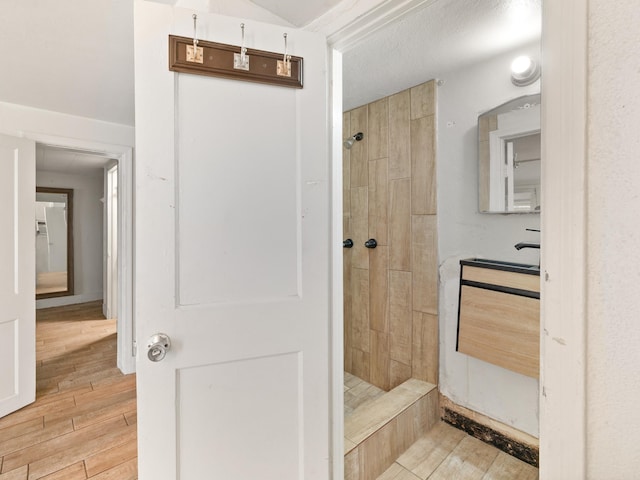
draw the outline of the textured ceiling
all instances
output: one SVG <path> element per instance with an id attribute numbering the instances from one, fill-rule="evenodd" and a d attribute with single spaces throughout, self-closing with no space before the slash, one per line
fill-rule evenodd
<path id="1" fill-rule="evenodd" d="M 431 4 L 378 31 L 343 55 L 343 99 L 345 111 L 434 78 L 446 79 L 447 74 L 465 66 L 481 62 L 491 57 L 540 40 L 541 30 L 541 0 L 437 0 Z"/>
<path id="2" fill-rule="evenodd" d="M 0 5 L 0 55 L 3 60 L 0 82 L 0 101 L 19 104 L 134 126 L 133 29 L 133 0 L 1 0 Z M 439 78 L 464 65 L 480 61 L 540 37 L 540 0 L 437 0 L 378 31 L 344 55 L 344 105 L 346 109 L 364 104 L 432 78 Z M 304 25 L 337 4 L 340 0 L 252 0 L 255 4 L 296 25 Z M 358 0 L 341 0 L 349 6 Z"/>
<path id="3" fill-rule="evenodd" d="M 1 0 L 0 5 L 0 57 L 2 61 L 2 74 L 0 78 L 0 101 L 24 105 L 129 125 L 134 124 L 133 29 L 133 0 Z"/>
<path id="4" fill-rule="evenodd" d="M 313 20 L 325 13 L 342 0 L 250 0 L 255 4 L 260 6 L 268 10 L 296 26 L 301 27 L 309 23 Z"/>

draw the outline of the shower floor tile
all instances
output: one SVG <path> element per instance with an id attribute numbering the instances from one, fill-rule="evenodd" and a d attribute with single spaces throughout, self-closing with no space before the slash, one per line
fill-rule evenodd
<path id="1" fill-rule="evenodd" d="M 347 372 L 344 372 L 344 412 L 345 418 L 351 415 L 355 409 L 374 400 L 383 395 L 385 391 Z"/>

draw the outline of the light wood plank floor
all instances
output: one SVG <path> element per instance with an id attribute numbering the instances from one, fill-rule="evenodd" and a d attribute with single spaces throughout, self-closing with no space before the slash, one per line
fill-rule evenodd
<path id="1" fill-rule="evenodd" d="M 538 480 L 538 469 L 515 458 L 441 421 L 431 430 L 414 444 L 387 470 L 377 480 L 506 480 Z"/>
<path id="2" fill-rule="evenodd" d="M 137 463 L 136 396 L 135 375 L 124 376 L 116 366 L 116 320 L 106 319 L 101 314 L 101 301 L 86 304 L 37 310 L 37 399 L 35 403 L 0 419 L 0 480 L 72 480 L 89 478 L 95 480 L 133 480 L 137 478 Z"/>

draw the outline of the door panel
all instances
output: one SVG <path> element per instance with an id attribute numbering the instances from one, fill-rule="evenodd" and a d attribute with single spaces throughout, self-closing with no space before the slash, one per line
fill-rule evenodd
<path id="1" fill-rule="evenodd" d="M 181 446 L 179 461 L 181 478 L 199 478 L 200 471 L 207 471 L 211 478 L 297 478 L 302 465 L 298 435 L 303 426 L 300 392 L 302 385 L 295 382 L 281 382 L 282 378 L 299 378 L 300 353 L 291 353 L 183 369 L 178 372 L 178 396 L 180 407 L 180 416 L 178 431 Z M 211 433 L 222 431 L 229 433 L 223 436 Z M 254 456 L 251 462 L 246 461 L 247 454 Z M 202 442 L 197 438 L 209 438 L 209 442 Z"/>
<path id="2" fill-rule="evenodd" d="M 269 112 L 295 112 L 297 91 L 291 89 L 240 82 L 223 81 L 191 75 L 179 75 L 176 104 L 179 121 L 178 158 L 190 159 L 178 164 L 179 190 L 179 241 L 178 260 L 180 268 L 179 301 L 181 305 L 274 298 L 285 298 L 298 294 L 297 262 L 298 256 L 299 203 L 297 193 L 297 174 L 299 170 L 295 139 L 291 138 L 296 129 L 296 115 L 277 115 L 279 122 L 268 122 Z M 196 112 L 204 105 L 210 105 L 225 116 L 225 127 L 213 131 L 210 124 L 191 112 Z M 211 265 L 226 275 L 211 275 Z M 256 106 L 267 115 L 256 113 Z"/>
<path id="3" fill-rule="evenodd" d="M 136 88 L 136 308 L 138 355 L 139 478 L 204 478 L 323 479 L 329 478 L 329 306 L 330 224 L 326 55 L 326 40 L 320 35 L 287 29 L 290 53 L 304 57 L 304 87 L 300 90 L 170 72 L 167 67 L 168 34 L 192 36 L 192 11 L 151 2 L 135 2 Z M 284 28 L 201 12 L 197 17 L 201 39 L 231 44 L 239 43 L 240 23 L 245 23 L 249 48 L 280 52 Z M 146 339 L 159 331 L 171 336 L 172 346 L 164 359 L 156 364 L 147 359 Z"/>
<path id="4" fill-rule="evenodd" d="M 0 135 L 0 206 L 0 282 L 0 417 L 35 401 L 35 145 L 33 141 Z"/>

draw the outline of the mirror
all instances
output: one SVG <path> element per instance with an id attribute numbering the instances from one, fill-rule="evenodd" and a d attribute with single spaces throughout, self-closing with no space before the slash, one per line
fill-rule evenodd
<path id="1" fill-rule="evenodd" d="M 73 190 L 60 188 L 36 187 L 36 299 L 73 295 Z"/>
<path id="2" fill-rule="evenodd" d="M 540 213 L 540 186 L 541 160 L 540 127 L 540 94 L 518 97 L 479 116 L 478 121 L 479 156 L 479 211 L 485 213 Z"/>

